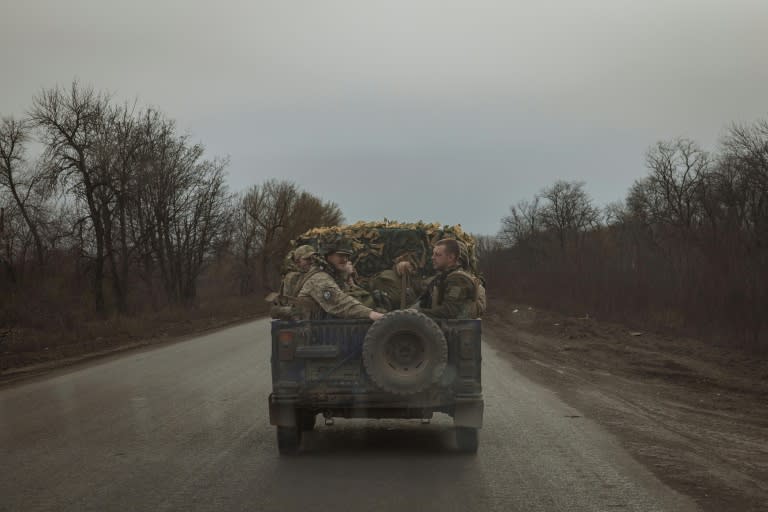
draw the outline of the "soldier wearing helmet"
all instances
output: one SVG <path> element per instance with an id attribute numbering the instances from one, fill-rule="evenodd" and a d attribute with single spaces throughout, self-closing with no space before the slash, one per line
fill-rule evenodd
<path id="1" fill-rule="evenodd" d="M 297 299 L 308 312 L 310 318 L 322 318 L 328 315 L 340 318 L 368 318 L 374 321 L 380 319 L 383 315 L 362 303 L 342 288 L 347 277 L 348 270 L 348 264 L 353 253 L 351 247 L 343 239 L 333 243 L 327 244 L 321 248 L 322 259 L 316 259 L 312 266 L 303 277 L 298 288 Z"/>
<path id="2" fill-rule="evenodd" d="M 296 297 L 299 290 L 297 287 L 305 273 L 308 272 L 313 263 L 313 258 L 316 253 L 315 249 L 310 245 L 301 245 L 292 251 L 289 255 L 291 265 L 295 270 L 287 273 L 284 277 L 281 288 L 281 295 L 291 297 Z"/>

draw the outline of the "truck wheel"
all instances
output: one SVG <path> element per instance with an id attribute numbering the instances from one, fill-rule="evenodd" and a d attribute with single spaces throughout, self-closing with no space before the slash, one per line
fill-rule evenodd
<path id="1" fill-rule="evenodd" d="M 383 390 L 396 394 L 406 395 L 416 393 L 425 389 L 439 380 L 445 370 L 448 354 L 447 343 L 445 337 L 437 324 L 427 316 L 414 310 L 399 310 L 388 313 L 369 328 L 363 343 L 363 360 L 366 371 L 374 383 Z"/>
<path id="2" fill-rule="evenodd" d="M 297 426 L 295 427 L 291 427 L 277 426 L 277 441 L 279 453 L 282 455 L 294 455 L 298 453 L 301 442 L 301 428 Z"/>
<path id="3" fill-rule="evenodd" d="M 478 429 L 470 427 L 455 427 L 456 441 L 459 451 L 466 453 L 471 453 L 473 454 L 477 452 L 479 442 Z"/>
<path id="4" fill-rule="evenodd" d="M 300 411 L 298 414 L 298 418 L 300 429 L 303 431 L 311 431 L 314 429 L 316 422 L 316 415 L 311 411 Z"/>

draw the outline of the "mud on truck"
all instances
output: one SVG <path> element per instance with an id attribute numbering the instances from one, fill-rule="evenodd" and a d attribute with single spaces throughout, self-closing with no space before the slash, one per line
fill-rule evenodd
<path id="1" fill-rule="evenodd" d="M 339 319 L 297 320 L 271 320 L 271 346 L 272 392 L 269 396 L 269 423 L 276 426 L 278 450 L 282 454 L 295 454 L 300 450 L 303 433 L 313 430 L 320 415 L 329 426 L 335 418 L 390 418 L 430 420 L 436 412 L 446 414 L 453 418 L 456 442 L 459 451 L 473 453 L 478 450 L 478 431 L 482 425 L 484 406 L 481 379 L 481 319 L 432 319 L 412 308 L 406 307 L 387 312 L 379 321 Z M 469 250 L 467 266 L 475 265 L 474 240 L 456 227 L 427 224 L 360 223 L 350 226 L 311 230 L 294 243 L 299 244 L 319 244 L 331 237 L 345 236 L 355 241 L 355 265 L 363 282 L 387 270 L 395 259 L 405 254 L 414 261 L 425 275 L 432 273 L 429 256 L 433 242 L 446 236 L 460 239 Z"/>

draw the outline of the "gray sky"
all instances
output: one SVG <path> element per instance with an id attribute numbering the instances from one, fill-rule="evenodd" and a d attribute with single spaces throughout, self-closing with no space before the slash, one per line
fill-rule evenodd
<path id="1" fill-rule="evenodd" d="M 339 203 L 349 222 L 382 218 L 460 223 L 471 233 L 494 234 L 511 204 L 526 199 L 558 179 L 581 180 L 598 205 L 624 198 L 631 183 L 644 175 L 644 152 L 657 140 L 685 135 L 712 149 L 729 124 L 768 118 L 768 0 L 573 0 L 500 1 L 400 0 L 212 1 L 0 0 L 0 115 L 22 115 L 40 88 L 69 84 L 74 78 L 126 100 L 138 98 L 140 104 L 157 106 L 206 147 L 210 156 L 230 156 L 230 186 L 237 191 L 272 177 L 288 179 L 323 198 Z"/>

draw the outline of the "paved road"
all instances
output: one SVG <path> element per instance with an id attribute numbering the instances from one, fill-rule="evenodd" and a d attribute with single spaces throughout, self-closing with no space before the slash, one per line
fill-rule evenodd
<path id="1" fill-rule="evenodd" d="M 266 402 L 270 387 L 268 321 L 261 320 L 183 342 L 104 361 L 0 390 L 0 511 L 95 511 L 324 510 L 390 510 L 609 511 L 696 510 L 688 500 L 665 487 L 633 459 L 607 433 L 546 390 L 520 376 L 485 344 L 483 369 L 486 413 L 478 456 L 461 455 L 454 450 L 450 419 L 441 415 L 426 426 L 417 421 L 338 420 L 333 428 L 323 426 L 305 437 L 305 452 L 297 458 L 278 457 L 272 428 L 268 423 Z"/>

